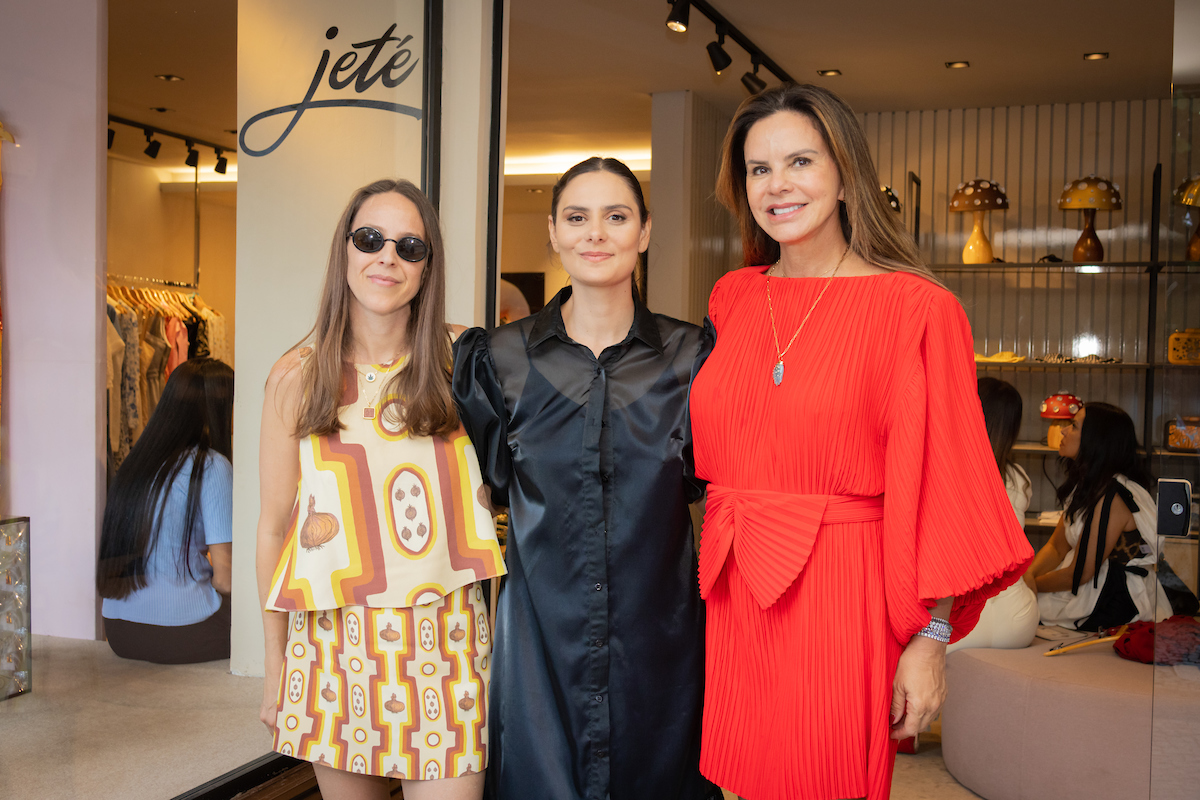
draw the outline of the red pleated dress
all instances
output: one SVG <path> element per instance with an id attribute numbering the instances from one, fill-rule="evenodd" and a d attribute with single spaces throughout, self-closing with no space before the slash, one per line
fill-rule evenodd
<path id="1" fill-rule="evenodd" d="M 951 618 L 956 640 L 971 630 L 986 599 L 1018 579 L 1033 553 L 1012 511 L 990 448 L 977 392 L 970 325 L 956 297 L 928 280 L 907 273 L 835 278 L 787 356 L 781 386 L 771 380 L 775 355 L 763 266 L 731 271 L 715 285 L 709 313 L 718 334 L 715 349 L 693 383 L 691 402 L 697 475 L 710 482 L 699 560 L 701 593 L 707 601 L 706 674 L 701 770 L 712 781 L 750 800 L 888 798 L 896 747 L 888 733 L 895 668 L 904 644 L 931 619 L 927 608 L 943 597 L 957 597 Z M 771 278 L 771 293 L 781 346 L 786 346 L 826 280 Z"/>

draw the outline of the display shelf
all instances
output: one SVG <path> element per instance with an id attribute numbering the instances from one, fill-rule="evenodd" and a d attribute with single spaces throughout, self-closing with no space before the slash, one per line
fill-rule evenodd
<path id="1" fill-rule="evenodd" d="M 1058 520 L 1052 522 L 1042 520 L 1040 516 L 1027 514 L 1024 519 L 1024 527 L 1042 528 L 1051 529 L 1056 528 Z"/>
<path id="2" fill-rule="evenodd" d="M 1017 270 L 1034 271 L 1040 270 L 1053 271 L 1070 271 L 1081 274 L 1126 273 L 1142 273 L 1150 271 L 1155 266 L 1146 262 L 1113 262 L 1081 263 L 1063 262 L 1040 262 L 1030 263 L 1008 262 L 996 262 L 981 264 L 931 264 L 930 269 L 935 273 L 955 273 L 986 272 L 997 273 Z"/>
<path id="3" fill-rule="evenodd" d="M 975 362 L 977 369 L 1027 370 L 1036 369 L 1047 371 L 1115 370 L 1144 370 L 1154 365 L 1142 362 L 1090 363 L 1051 363 L 1028 360 L 1021 362 L 995 362 L 979 361 Z M 1191 367 L 1191 369 L 1200 369 L 1200 367 Z"/>
<path id="4" fill-rule="evenodd" d="M 1153 449 L 1153 456 L 1171 457 L 1194 459 L 1200 459 L 1200 452 L 1192 452 L 1172 450 L 1164 448 L 1157 447 Z"/>
<path id="5" fill-rule="evenodd" d="M 1023 441 L 1019 441 L 1014 444 L 1012 448 L 1014 452 L 1049 453 L 1057 454 L 1058 450 L 1047 445 L 1037 442 Z"/>

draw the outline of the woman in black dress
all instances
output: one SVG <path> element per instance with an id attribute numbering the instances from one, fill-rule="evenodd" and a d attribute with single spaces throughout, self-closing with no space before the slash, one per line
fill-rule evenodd
<path id="1" fill-rule="evenodd" d="M 475 445 L 495 503 L 509 507 L 508 577 L 499 599 L 492 677 L 488 782 L 496 797 L 526 800 L 721 797 L 698 772 L 703 676 L 703 619 L 688 504 L 700 498 L 704 487 L 693 475 L 687 398 L 691 379 L 711 348 L 711 337 L 696 326 L 652 313 L 633 296 L 632 272 L 649 242 L 650 222 L 636 177 L 619 160 L 594 158 L 574 166 L 555 185 L 549 222 L 550 240 L 572 280 L 540 313 L 491 332 L 470 329 L 456 343 L 453 387 L 461 418 Z"/>

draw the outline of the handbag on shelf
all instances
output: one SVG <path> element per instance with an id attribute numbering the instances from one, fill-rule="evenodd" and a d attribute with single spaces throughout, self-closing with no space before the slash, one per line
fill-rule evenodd
<path id="1" fill-rule="evenodd" d="M 1188 452 L 1200 451 L 1200 416 L 1179 416 L 1168 420 L 1166 424 L 1166 434 L 1165 439 L 1167 449 L 1175 451 Z"/>
<path id="2" fill-rule="evenodd" d="M 1176 331 L 1168 337 L 1168 362 L 1172 364 L 1191 365 L 1200 365 L 1200 328 L 1189 328 L 1183 331 Z"/>

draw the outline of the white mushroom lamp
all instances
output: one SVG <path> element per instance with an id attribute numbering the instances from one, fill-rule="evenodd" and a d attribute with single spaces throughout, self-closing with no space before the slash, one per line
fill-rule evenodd
<path id="1" fill-rule="evenodd" d="M 1063 210 L 1082 210 L 1084 214 L 1084 228 L 1073 249 L 1072 260 L 1076 263 L 1102 261 L 1104 257 L 1104 250 L 1094 227 L 1095 217 L 1098 210 L 1114 211 L 1123 209 L 1119 187 L 1105 178 L 1090 175 L 1084 178 L 1073 181 L 1065 186 L 1058 203 L 1058 207 Z"/>
<path id="2" fill-rule="evenodd" d="M 974 212 L 974 222 L 971 234 L 962 252 L 962 262 L 971 264 L 991 263 L 994 259 L 992 248 L 983 228 L 984 213 L 991 210 L 1005 210 L 1009 208 L 1009 203 L 1003 188 L 993 181 L 977 178 L 960 185 L 950 199 L 949 210 L 953 212 Z"/>

